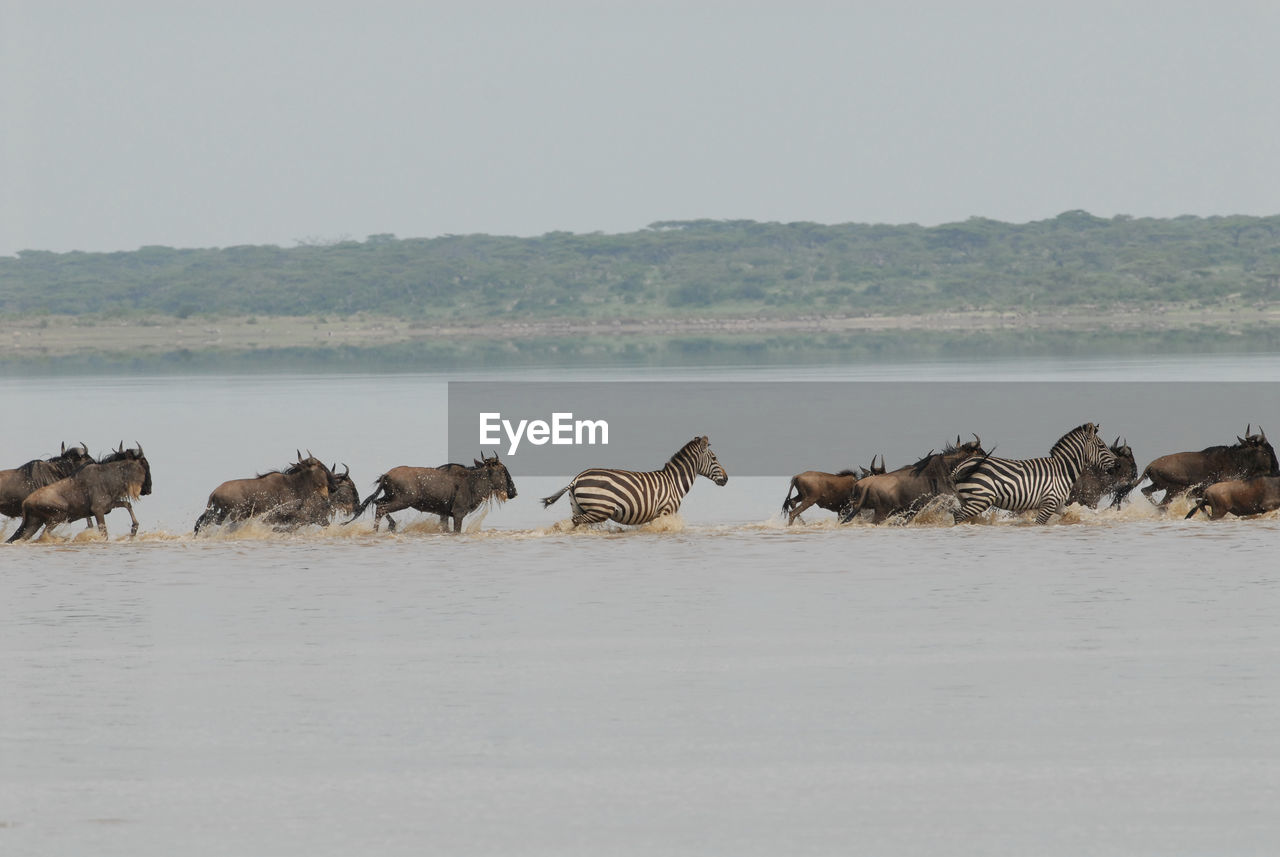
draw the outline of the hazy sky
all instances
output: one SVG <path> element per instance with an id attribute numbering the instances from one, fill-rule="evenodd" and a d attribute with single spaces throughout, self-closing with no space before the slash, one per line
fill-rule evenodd
<path id="1" fill-rule="evenodd" d="M 462 233 L 627 232 L 664 219 L 716 218 L 937 224 L 976 215 L 1023 223 L 1081 207 L 1099 215 L 1280 214 L 1280 2 L 802 2 L 564 2 L 377 2 L 0 1 L 0 255 L 23 249 L 129 250 L 149 243 L 185 247 L 329 240 L 387 232 L 410 238 Z"/>

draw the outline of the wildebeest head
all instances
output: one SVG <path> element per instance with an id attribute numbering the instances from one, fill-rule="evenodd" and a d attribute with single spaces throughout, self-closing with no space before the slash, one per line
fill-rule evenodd
<path id="1" fill-rule="evenodd" d="M 78 446 L 67 447 L 64 441 L 61 447 L 61 451 L 57 459 L 68 464 L 72 465 L 73 469 L 93 461 L 93 459 L 86 445 L 82 443 Z"/>
<path id="2" fill-rule="evenodd" d="M 473 459 L 475 466 L 484 468 L 488 481 L 488 487 L 491 495 L 501 502 L 515 498 L 517 493 L 514 483 L 505 465 L 500 461 L 497 452 L 491 457 L 486 457 L 482 450 L 480 461 Z"/>
<path id="3" fill-rule="evenodd" d="M 1237 437 L 1240 454 L 1240 462 L 1245 472 L 1280 476 L 1280 464 L 1277 460 L 1276 453 L 1266 437 L 1265 432 L 1260 425 L 1258 434 L 1250 434 L 1251 423 L 1246 428 L 1245 438 Z"/>
<path id="4" fill-rule="evenodd" d="M 1110 448 L 1116 459 L 1116 464 L 1112 471 L 1118 477 L 1129 479 L 1137 478 L 1136 460 L 1134 454 L 1126 439 L 1117 436 Z"/>
<path id="5" fill-rule="evenodd" d="M 349 466 L 344 464 L 344 471 L 340 473 L 337 470 L 337 462 L 329 470 L 333 477 L 335 487 L 330 492 L 330 504 L 332 509 L 349 516 L 359 507 L 360 499 L 357 489 L 349 474 Z"/>
<path id="6" fill-rule="evenodd" d="M 305 457 L 297 450 L 298 461 L 283 472 L 289 475 L 306 472 L 316 472 L 323 475 L 326 489 L 326 495 L 334 493 L 338 490 L 339 485 L 332 471 L 324 462 L 314 457 L 309 451 Z"/>
<path id="7" fill-rule="evenodd" d="M 97 462 L 103 464 L 119 461 L 136 461 L 141 465 L 142 477 L 137 489 L 137 496 L 146 496 L 152 494 L 152 477 L 151 470 L 140 443 L 135 442 L 135 449 L 126 449 L 122 440 L 119 447 Z"/>

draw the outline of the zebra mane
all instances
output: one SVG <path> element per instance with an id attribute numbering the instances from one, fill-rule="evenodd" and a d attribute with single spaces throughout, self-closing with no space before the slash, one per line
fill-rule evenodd
<path id="1" fill-rule="evenodd" d="M 1090 422 L 1081 425 L 1064 434 L 1051 448 L 1051 454 L 1055 453 L 1062 449 L 1068 441 L 1077 437 L 1086 437 L 1090 435 L 1096 436 L 1097 432 L 1097 427 L 1094 423 Z"/>
<path id="2" fill-rule="evenodd" d="M 689 453 L 695 452 L 699 452 L 708 446 L 709 441 L 707 436 L 700 436 L 693 439 L 687 443 L 679 450 L 671 456 L 668 463 L 673 462 Z"/>

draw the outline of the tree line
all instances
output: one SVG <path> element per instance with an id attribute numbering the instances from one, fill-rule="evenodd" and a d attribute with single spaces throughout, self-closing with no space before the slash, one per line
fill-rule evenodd
<path id="1" fill-rule="evenodd" d="M 533 238 L 475 235 L 400 239 L 386 234 L 324 244 L 186 249 L 156 246 L 115 253 L 25 251 L 0 259 L 0 313 L 13 316 L 40 314 L 222 314 L 315 315 L 363 312 L 426 320 L 506 320 L 525 318 L 826 313 L 841 314 L 979 309 L 1013 310 L 1188 302 L 1216 303 L 1229 299 L 1280 301 L 1280 217 L 1104 218 L 1073 210 L 1051 219 L 1017 225 L 981 218 L 937 226 L 865 224 L 765 223 L 746 220 L 666 220 L 626 234 L 556 232 Z"/>

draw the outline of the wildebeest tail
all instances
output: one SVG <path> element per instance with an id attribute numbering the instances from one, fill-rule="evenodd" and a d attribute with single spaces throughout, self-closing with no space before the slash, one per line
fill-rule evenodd
<path id="1" fill-rule="evenodd" d="M 792 477 L 787 494 L 782 504 L 782 513 L 789 513 L 791 509 L 799 499 L 799 493 L 797 490 L 795 477 Z M 795 496 L 793 498 L 793 492 L 795 492 Z"/>
<path id="2" fill-rule="evenodd" d="M 194 533 L 198 534 L 203 526 L 204 526 L 212 520 L 214 516 L 214 512 L 211 508 L 207 508 L 197 519 L 194 525 Z"/>
<path id="3" fill-rule="evenodd" d="M 1113 493 L 1112 508 L 1119 507 L 1123 499 L 1129 495 L 1131 491 L 1148 478 L 1148 468 L 1144 468 L 1140 475 L 1135 479 L 1129 482 L 1116 486 Z"/>
<path id="4" fill-rule="evenodd" d="M 1202 497 L 1191 509 L 1184 518 L 1184 520 L 1192 518 L 1197 511 L 1204 511 L 1208 514 L 1206 507 L 1209 505 L 1209 500 Z"/>
<path id="5" fill-rule="evenodd" d="M 363 501 L 359 503 L 352 515 L 344 524 L 350 524 L 360 517 L 370 505 L 385 497 L 387 493 L 385 484 L 386 474 L 377 477 L 376 486 Z"/>
<path id="6" fill-rule="evenodd" d="M 572 487 L 572 482 L 554 494 L 541 499 L 544 508 L 547 508 L 553 504 Z"/>
<path id="7" fill-rule="evenodd" d="M 855 484 L 852 491 L 849 501 L 842 507 L 838 514 L 838 519 L 839 523 L 847 523 L 857 516 L 861 512 L 868 493 L 865 486 Z"/>

